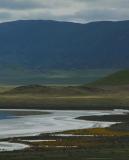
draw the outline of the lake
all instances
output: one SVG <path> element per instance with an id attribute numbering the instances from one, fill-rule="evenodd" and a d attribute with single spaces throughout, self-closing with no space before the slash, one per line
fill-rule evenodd
<path id="1" fill-rule="evenodd" d="M 129 111 L 123 110 L 116 110 L 104 111 L 100 110 L 82 111 L 74 111 L 76 110 L 69 111 L 49 110 L 45 111 L 41 110 L 18 110 L 14 109 L 16 110 L 0 110 L 0 140 L 1 138 L 0 147 L 0 152 L 2 151 L 6 151 L 21 150 L 29 147 L 28 145 L 24 144 L 15 143 L 11 143 L 6 141 L 2 141 L 3 138 L 19 137 L 30 136 L 35 136 L 40 134 L 41 133 L 50 133 L 60 131 L 70 130 L 77 129 L 94 128 L 101 127 L 99 128 L 107 127 L 111 125 L 117 123 L 115 122 L 106 122 L 90 121 L 80 120 L 75 118 L 82 116 L 101 115 L 112 115 L 125 114 L 129 112 Z"/>
<path id="2" fill-rule="evenodd" d="M 107 127 L 111 125 L 117 123 L 115 122 L 104 122 L 90 121 L 80 120 L 75 118 L 82 116 L 101 115 L 109 115 L 124 114 L 129 111 L 119 110 L 103 111 L 97 110 L 99 111 L 88 111 L 74 111 L 76 110 L 69 111 L 49 110 L 45 111 L 41 110 L 0 110 L 1 115 L 0 126 L 0 139 L 5 138 L 16 137 L 20 137 L 38 135 L 41 133 L 48 133 L 52 132 L 69 130 L 78 129 L 92 128 L 101 127 Z"/>

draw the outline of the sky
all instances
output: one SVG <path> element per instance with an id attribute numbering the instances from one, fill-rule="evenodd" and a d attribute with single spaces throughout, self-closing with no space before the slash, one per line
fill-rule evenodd
<path id="1" fill-rule="evenodd" d="M 114 21 L 125 20 L 129 19 L 129 0 L 0 0 L 0 22 L 12 21 L 17 20 L 38 20 L 36 19 L 45 20 L 51 20 L 68 21 L 81 23 L 85 23 L 93 21 L 103 21 L 110 20 Z"/>

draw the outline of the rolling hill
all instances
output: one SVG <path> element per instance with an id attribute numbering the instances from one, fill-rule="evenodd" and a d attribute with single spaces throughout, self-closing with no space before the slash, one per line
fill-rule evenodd
<path id="1" fill-rule="evenodd" d="M 103 78 L 98 80 L 94 82 L 89 84 L 91 86 L 116 86 L 125 85 L 129 85 L 129 70 L 122 70 L 120 71 L 119 71 Z"/>
<path id="2" fill-rule="evenodd" d="M 55 96 L 60 96 L 58 97 L 65 96 L 77 96 L 93 94 L 106 92 L 102 89 L 96 88 L 85 87 L 81 86 L 65 86 L 67 87 L 59 86 L 50 86 L 34 85 L 27 85 L 25 86 L 21 86 L 10 89 L 9 90 L 2 93 L 0 94 L 5 95 L 17 95 L 21 94 L 38 95 Z"/>
<path id="3" fill-rule="evenodd" d="M 0 24 L 0 68 L 9 68 L 10 65 L 23 67 L 23 68 L 39 70 L 50 69 L 78 69 L 87 68 L 91 69 L 98 68 L 98 69 L 105 68 L 128 68 L 129 66 L 129 21 L 113 22 L 94 22 L 86 24 L 81 24 L 66 22 L 49 21 L 35 20 L 29 20 L 27 21 L 19 21 L 3 23 Z"/>

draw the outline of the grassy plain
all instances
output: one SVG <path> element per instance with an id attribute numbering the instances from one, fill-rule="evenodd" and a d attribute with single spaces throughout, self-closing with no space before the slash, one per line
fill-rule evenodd
<path id="1" fill-rule="evenodd" d="M 120 92 L 122 93 L 117 93 L 101 94 L 101 93 L 89 95 L 68 95 L 70 96 L 64 95 L 55 95 L 57 96 L 52 95 L 32 94 L 1 94 L 0 97 L 0 108 L 24 108 L 47 109 L 81 109 L 79 110 L 86 109 L 111 109 L 115 108 L 120 109 L 118 108 L 127 109 L 129 108 L 129 96 L 127 92 Z"/>

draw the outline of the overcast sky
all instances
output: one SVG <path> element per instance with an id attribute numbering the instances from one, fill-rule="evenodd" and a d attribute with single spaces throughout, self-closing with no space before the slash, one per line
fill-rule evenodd
<path id="1" fill-rule="evenodd" d="M 0 0 L 0 22 L 10 21 L 14 20 L 29 19 L 56 20 L 67 21 L 77 22 L 84 23 L 92 21 L 111 20 L 125 20 L 129 19 L 129 0 Z"/>

